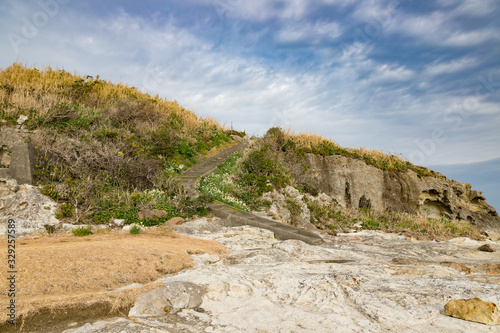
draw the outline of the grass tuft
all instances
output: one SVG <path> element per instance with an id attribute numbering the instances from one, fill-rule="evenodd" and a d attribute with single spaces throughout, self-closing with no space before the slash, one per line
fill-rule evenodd
<path id="1" fill-rule="evenodd" d="M 75 229 L 72 231 L 73 235 L 78 237 L 82 237 L 94 234 L 90 228 L 82 227 L 78 227 L 80 228 Z"/>

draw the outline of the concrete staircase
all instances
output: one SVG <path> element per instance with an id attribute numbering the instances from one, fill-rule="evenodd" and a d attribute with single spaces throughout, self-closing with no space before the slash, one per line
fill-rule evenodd
<path id="1" fill-rule="evenodd" d="M 248 225 L 273 231 L 277 238 L 282 240 L 293 239 L 297 239 L 312 245 L 317 245 L 324 242 L 322 238 L 317 234 L 282 223 L 254 215 L 219 202 L 215 202 L 208 205 L 214 215 L 224 220 L 229 225 L 235 226 Z M 187 186 L 192 186 L 197 179 L 203 176 L 208 176 L 216 169 L 218 165 L 224 162 L 228 157 L 234 153 L 243 151 L 247 145 L 243 143 L 239 143 L 195 165 L 184 173 L 181 177 L 183 183 Z"/>
<path id="2" fill-rule="evenodd" d="M 229 156 L 235 153 L 243 151 L 247 146 L 243 143 L 239 143 L 231 147 L 201 162 L 196 164 L 192 167 L 185 171 L 181 177 L 182 181 L 186 184 L 192 185 L 197 179 L 203 176 L 207 176 L 215 170 L 219 164 L 223 163 Z"/>

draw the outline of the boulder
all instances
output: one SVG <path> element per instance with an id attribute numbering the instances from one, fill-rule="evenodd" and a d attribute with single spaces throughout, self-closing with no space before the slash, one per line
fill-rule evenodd
<path id="1" fill-rule="evenodd" d="M 169 214 L 166 211 L 158 209 L 143 209 L 138 212 L 138 217 L 139 219 L 150 218 L 160 218 L 165 217 Z"/>
<path id="2" fill-rule="evenodd" d="M 141 231 L 142 230 L 145 229 L 139 225 L 134 223 L 135 224 L 125 225 L 122 229 L 123 231 L 127 231 L 128 232 L 135 226 L 139 227 Z"/>
<path id="3" fill-rule="evenodd" d="M 183 223 L 185 220 L 184 218 L 180 217 L 174 217 L 166 221 L 163 225 L 166 226 L 172 226 Z"/>
<path id="4" fill-rule="evenodd" d="M 123 227 L 125 222 L 125 220 L 123 219 L 113 219 L 112 224 L 117 227 Z"/>
<path id="5" fill-rule="evenodd" d="M 307 205 L 303 200 L 304 196 L 296 189 L 290 186 L 289 186 L 284 189 L 279 191 L 275 190 L 262 194 L 261 200 L 273 202 L 268 210 L 269 214 L 291 225 L 292 225 L 309 230 L 316 230 L 316 227 L 311 222 L 311 213 Z M 289 202 L 291 202 L 300 207 L 300 213 L 294 215 L 290 210 Z"/>
<path id="6" fill-rule="evenodd" d="M 37 187 L 29 185 L 14 186 L 12 180 L 1 182 L 0 188 L 4 188 L 3 194 L 9 194 L 0 198 L 0 236 L 5 235 L 7 230 L 7 224 L 9 219 L 14 220 L 16 227 L 16 235 L 20 236 L 37 232 L 46 232 L 46 226 L 52 226 L 55 228 L 61 223 L 55 217 L 55 213 L 58 207 L 57 203 L 48 197 L 41 194 Z"/>
<path id="7" fill-rule="evenodd" d="M 491 248 L 490 244 L 486 244 L 478 248 L 478 251 L 487 252 L 495 252 L 495 250 Z"/>
<path id="8" fill-rule="evenodd" d="M 500 325 L 500 313 L 496 304 L 488 302 L 485 302 L 478 298 L 473 298 L 471 299 L 467 299 L 453 300 L 445 305 L 445 313 L 450 316 L 464 320 L 482 323 L 488 325 Z"/>
<path id="9" fill-rule="evenodd" d="M 204 293 L 204 289 L 196 284 L 188 282 L 181 282 L 177 281 L 167 283 L 162 287 L 150 291 L 140 295 L 137 299 L 129 314 L 130 317 L 145 317 L 160 316 L 169 313 L 175 313 L 183 309 L 197 309 L 202 303 L 202 297 Z"/>

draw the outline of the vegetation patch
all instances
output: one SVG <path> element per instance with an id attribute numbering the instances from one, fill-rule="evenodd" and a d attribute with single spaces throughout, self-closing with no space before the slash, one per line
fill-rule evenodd
<path id="1" fill-rule="evenodd" d="M 36 130 L 32 136 L 32 142 L 36 148 L 35 180 L 42 187 L 42 192 L 61 204 L 56 217 L 74 220 L 78 223 L 106 224 L 111 218 L 125 218 L 128 223 L 157 224 L 162 221 L 138 221 L 137 213 L 142 208 L 151 206 L 157 209 L 165 209 L 170 215 L 189 216 L 203 211 L 203 201 L 190 199 L 191 194 L 183 192 L 178 185 L 178 174 L 218 147 L 232 141 L 230 137 L 233 133 L 210 118 L 201 118 L 174 102 L 142 93 L 135 88 L 120 84 L 114 84 L 89 75 L 84 77 L 48 67 L 43 69 L 29 68 L 16 63 L 0 71 L 0 120 L 0 126 L 17 126 L 17 119 L 22 115 L 29 117 L 24 126 L 30 130 Z M 144 199 L 152 188 L 160 190 L 163 194 L 150 200 Z M 141 200 L 134 200 L 139 195 Z"/>
<path id="2" fill-rule="evenodd" d="M 81 237 L 92 235 L 93 233 L 91 229 L 86 227 L 81 227 L 74 229 L 72 232 L 74 236 Z"/>
<path id="3" fill-rule="evenodd" d="M 235 175 L 238 173 L 238 165 L 237 161 L 241 157 L 241 153 L 235 153 L 228 158 L 224 163 L 220 164 L 214 172 L 210 176 L 201 178 L 198 187 L 201 193 L 211 198 L 245 211 L 249 211 L 249 207 L 244 201 L 240 199 L 241 195 L 245 191 L 244 187 Z"/>
<path id="4" fill-rule="evenodd" d="M 400 233 L 420 239 L 444 240 L 459 237 L 468 237 L 474 239 L 482 239 L 480 231 L 466 221 L 449 220 L 441 218 L 426 217 L 412 214 L 402 213 L 398 213 L 387 211 L 379 211 L 368 209 L 344 209 L 335 204 L 324 205 L 315 200 L 306 202 L 311 212 L 311 222 L 321 229 L 330 229 L 339 232 L 349 232 L 356 229 L 373 230 L 378 230 L 390 233 Z"/>
<path id="5" fill-rule="evenodd" d="M 130 229 L 130 234 L 135 235 L 137 235 L 141 232 L 141 228 L 139 226 L 135 225 Z"/>

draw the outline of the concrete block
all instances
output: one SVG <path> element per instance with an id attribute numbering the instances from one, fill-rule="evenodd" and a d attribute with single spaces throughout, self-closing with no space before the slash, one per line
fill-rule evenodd
<path id="1" fill-rule="evenodd" d="M 24 142 L 18 142 L 13 146 L 11 159 L 10 170 L 10 174 L 12 178 L 16 179 L 19 185 L 25 184 L 34 185 L 34 180 L 33 176 L 34 172 L 34 167 L 35 159 L 34 148 L 31 144 Z"/>

